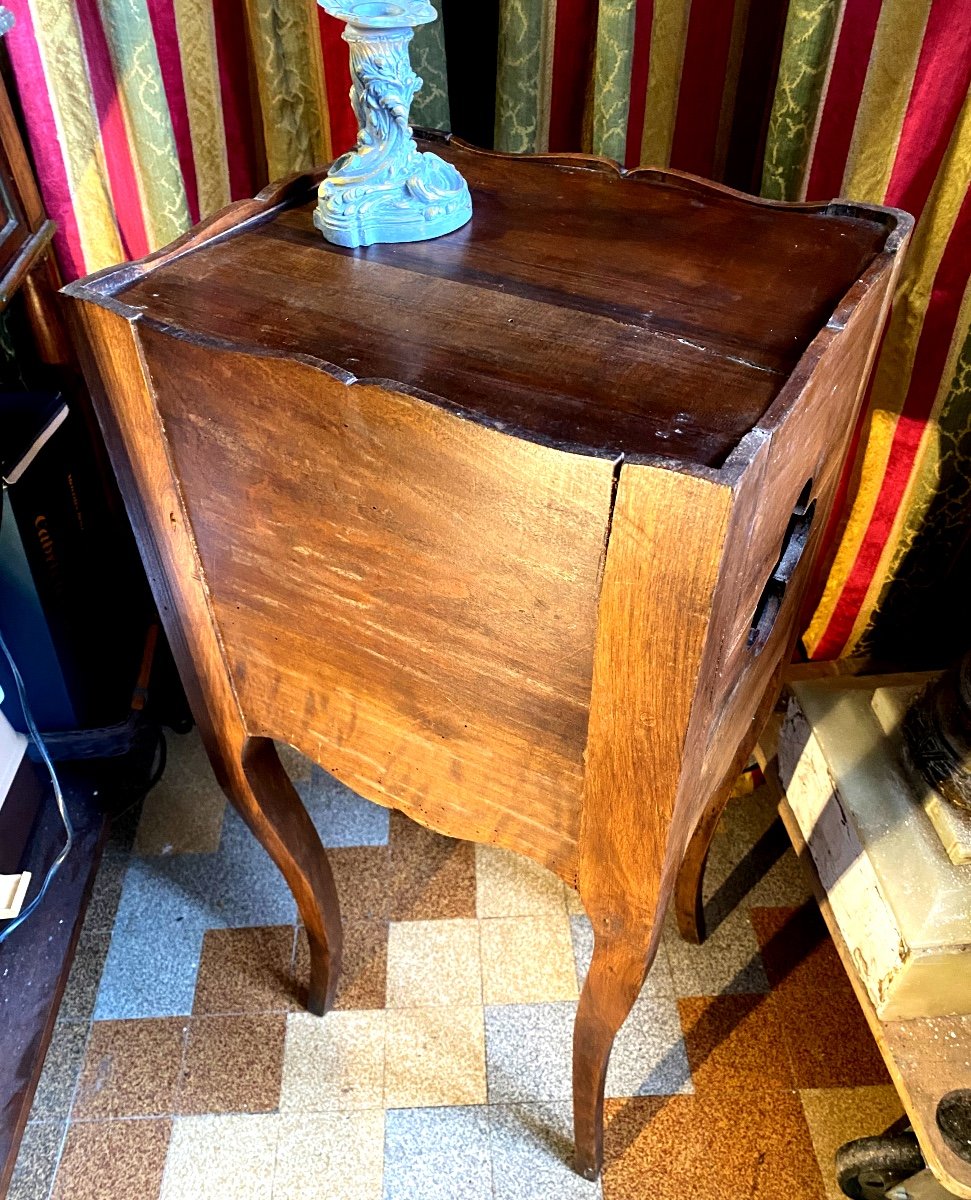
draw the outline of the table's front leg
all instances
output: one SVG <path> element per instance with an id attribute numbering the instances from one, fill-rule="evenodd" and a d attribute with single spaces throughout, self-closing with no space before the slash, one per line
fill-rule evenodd
<path id="1" fill-rule="evenodd" d="M 595 950 L 580 1001 L 574 1036 L 574 1117 L 578 1171 L 588 1178 L 597 1178 L 603 1158 L 603 1101 L 607 1064 L 615 1036 L 633 1006 L 656 953 L 664 914 L 684 846 L 683 777 L 684 749 L 705 641 L 723 534 L 731 498 L 728 489 L 659 468 L 624 465 L 618 483 L 600 596 L 577 865 L 577 887 L 594 929 Z"/>
<path id="2" fill-rule="evenodd" d="M 593 956 L 581 994 L 574 1028 L 573 1049 L 573 1091 L 576 1170 L 590 1181 L 598 1178 L 603 1160 L 603 1111 L 607 1066 L 615 1037 L 632 1009 L 656 956 L 662 928 L 663 911 L 652 921 L 617 912 L 608 918 L 594 918 L 595 935 Z"/>

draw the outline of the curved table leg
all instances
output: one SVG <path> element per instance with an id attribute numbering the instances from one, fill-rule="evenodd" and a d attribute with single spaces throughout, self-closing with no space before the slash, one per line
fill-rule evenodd
<path id="1" fill-rule="evenodd" d="M 592 960 L 581 994 L 574 1028 L 573 1051 L 573 1092 L 576 1169 L 585 1179 L 596 1180 L 600 1174 L 603 1160 L 603 1113 L 606 1072 L 615 1036 L 630 1012 L 656 955 L 661 929 L 659 925 L 596 934 Z"/>
<path id="2" fill-rule="evenodd" d="M 702 944 L 707 936 L 703 896 L 704 874 L 712 839 L 730 795 L 735 777 L 733 773 L 731 782 L 714 797 L 705 808 L 690 837 L 676 877 L 673 908 L 678 931 L 685 941 L 697 945 Z"/>
<path id="3" fill-rule="evenodd" d="M 674 913 L 680 935 L 686 942 L 701 945 L 707 936 L 703 898 L 704 873 L 713 837 L 737 779 L 749 762 L 765 726 L 777 702 L 783 678 L 791 653 L 791 645 L 770 679 L 751 723 L 748 734 L 737 749 L 720 787 L 713 794 L 690 836 L 676 876 L 674 892 Z"/>
<path id="4" fill-rule="evenodd" d="M 342 942 L 342 930 L 336 889 L 324 848 L 304 806 L 280 762 L 271 739 L 249 737 L 238 754 L 220 756 L 225 776 L 219 780 L 234 806 L 281 871 L 293 893 L 309 938 L 311 971 L 307 1008 L 320 1016 L 332 1006 L 339 976 Z"/>

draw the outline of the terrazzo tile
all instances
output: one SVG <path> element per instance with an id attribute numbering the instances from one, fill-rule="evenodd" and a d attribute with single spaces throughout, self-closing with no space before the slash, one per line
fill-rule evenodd
<path id="1" fill-rule="evenodd" d="M 55 1026 L 46 1055 L 30 1113 L 30 1119 L 48 1121 L 67 1117 L 70 1111 L 83 1064 L 88 1036 L 87 1024 L 58 1022 Z"/>
<path id="2" fill-rule="evenodd" d="M 365 800 L 321 768 L 314 766 L 309 779 L 297 788 L 325 848 L 337 847 L 387 845 L 389 833 L 389 810 L 381 805 Z"/>
<path id="3" fill-rule="evenodd" d="M 573 1002 L 540 1004 L 487 1006 L 485 1010 L 485 1032 L 489 1103 L 569 1100 L 572 1095 L 572 1036 L 576 1007 Z"/>
<path id="4" fill-rule="evenodd" d="M 564 914 L 557 916 L 494 918 L 481 922 L 481 939 L 483 1002 L 487 1004 L 548 1002 L 575 999 L 578 993 L 576 970 L 568 920 Z"/>
<path id="5" fill-rule="evenodd" d="M 762 956 L 775 994 L 796 1087 L 801 1088 L 824 1088 L 888 1084 L 889 1080 L 885 1066 L 817 907 L 814 903 L 799 909 L 768 908 L 751 910 L 751 919 L 762 949 Z"/>
<path id="6" fill-rule="evenodd" d="M 161 780 L 146 796 L 133 847 L 134 853 L 145 856 L 190 853 L 212 853 L 219 848 L 226 799 L 215 779 L 198 731 L 194 729 L 189 734 L 169 736 L 166 768 Z"/>
<path id="7" fill-rule="evenodd" d="M 493 1200 L 489 1113 L 485 1107 L 454 1107 L 450 1108 L 414 1108 L 391 1111 L 386 1114 L 383 1200 Z"/>
<path id="8" fill-rule="evenodd" d="M 139 929 L 136 922 L 119 925 L 113 933 L 95 1004 L 94 1017 L 98 1020 L 146 1018 L 188 1014 L 191 1010 L 196 977 L 204 930 L 181 922 L 178 917 L 168 921 L 163 918 L 159 925 Z"/>
<path id="9" fill-rule="evenodd" d="M 176 1086 L 181 1072 L 186 1023 L 180 1018 L 97 1022 L 92 1027 L 72 1116 L 76 1120 L 170 1115 L 173 1111 Z"/>
<path id="10" fill-rule="evenodd" d="M 221 924 L 206 900 L 207 886 L 202 870 L 215 862 L 215 856 L 182 856 L 170 859 L 133 859 L 127 872 L 95 1011 L 96 1018 L 165 1015 L 169 1012 L 188 1012 L 205 927 Z M 147 983 L 149 1011 L 139 1011 L 137 1001 Z M 150 1003 L 150 992 L 157 991 L 157 1008 Z M 128 990 L 130 997 L 119 994 Z M 181 1006 L 172 1009 L 173 1001 Z"/>
<path id="11" fill-rule="evenodd" d="M 293 1013 L 288 1016 L 279 1105 L 281 1112 L 316 1112 L 382 1108 L 385 1076 L 385 1012 L 332 1012 L 321 1018 L 305 1013 Z"/>
<path id="12" fill-rule="evenodd" d="M 75 955 L 58 1011 L 58 1022 L 89 1021 L 93 1013 L 111 939 L 110 931 L 89 930 L 85 923 L 79 938 Z"/>
<path id="13" fill-rule="evenodd" d="M 295 784 L 302 783 L 310 779 L 314 765 L 312 761 L 295 748 L 286 743 L 278 741 L 274 743 L 280 761 L 291 781 Z"/>
<path id="14" fill-rule="evenodd" d="M 592 927 L 587 917 L 582 915 L 570 918 L 571 937 L 574 953 L 578 983 L 581 987 L 586 976 L 592 956 L 594 939 Z M 663 939 L 642 989 L 641 996 L 671 996 L 675 994 L 675 990 L 668 961 L 666 948 Z"/>
<path id="15" fill-rule="evenodd" d="M 485 1019 L 489 1101 L 493 1103 L 570 1100 L 572 1093 L 572 1039 L 576 1005 L 572 1003 L 527 1005 L 505 1005 L 485 1008 Z M 639 1000 L 615 1039 L 607 1074 L 606 1089 L 607 1096 L 670 1094 L 692 1091 L 691 1076 L 674 998 L 661 996 Z"/>
<path id="16" fill-rule="evenodd" d="M 699 946 L 691 945 L 681 938 L 670 915 L 666 919 L 664 943 L 675 989 L 680 996 L 716 995 L 722 993 L 764 993 L 770 989 L 759 951 L 759 946 L 746 910 L 738 908 Z"/>
<path id="17" fill-rule="evenodd" d="M 688 997 L 678 1001 L 686 1048 L 696 1092 L 705 1088 L 750 1087 L 777 1087 L 791 1090 L 794 1084 L 776 999 L 773 995 L 740 994 L 711 997 Z"/>
<path id="18" fill-rule="evenodd" d="M 21 1141 L 15 1166 L 6 1195 L 6 1200 L 48 1200 L 66 1131 L 66 1123 L 61 1121 L 32 1121 L 27 1124 Z"/>
<path id="19" fill-rule="evenodd" d="M 826 949 L 832 949 L 832 944 L 820 914 L 813 904 L 797 908 L 754 908 L 750 915 L 751 923 L 756 934 L 768 978 L 774 989 L 793 981 L 800 982 L 800 975 L 811 975 L 816 967 L 828 968 L 830 956 Z"/>
<path id="20" fill-rule="evenodd" d="M 162 937 L 149 943 L 137 934 L 113 939 L 99 989 L 94 1015 L 99 1020 L 148 1018 L 187 1014 L 191 1008 L 202 935 L 202 930 L 184 929 L 170 939 Z"/>
<path id="21" fill-rule="evenodd" d="M 343 954 L 334 1008 L 340 1010 L 384 1009 L 386 998 L 387 956 L 389 926 L 387 922 L 355 920 L 343 922 Z M 300 1008 L 305 1006 L 310 969 L 309 948 L 306 932 L 301 928 L 297 934 L 297 944 L 294 974 L 297 984 L 297 1001 L 293 1007 Z"/>
<path id="22" fill-rule="evenodd" d="M 568 914 L 571 918 L 575 916 L 586 916 L 586 912 L 581 901 L 579 894 L 575 889 L 564 884 L 563 886 L 566 909 Z"/>
<path id="23" fill-rule="evenodd" d="M 703 890 L 709 927 L 713 929 L 737 906 L 798 906 L 812 897 L 805 872 L 799 863 L 781 821 L 773 810 L 740 826 L 724 819 L 712 840 L 705 873 Z"/>
<path id="24" fill-rule="evenodd" d="M 389 928 L 387 982 L 387 1008 L 402 1008 L 441 1005 L 474 1005 L 482 1002 L 482 985 L 478 921 L 458 919 L 439 921 L 392 922 Z"/>
<path id="25" fill-rule="evenodd" d="M 197 1017 L 190 1020 L 176 1111 L 183 1115 L 214 1113 L 251 1113 L 272 1111 L 278 1107 L 282 1081 L 286 1019 L 283 1014 Z"/>
<path id="26" fill-rule="evenodd" d="M 224 835 L 220 854 L 183 855 L 168 859 L 145 860 L 167 870 L 172 881 L 192 904 L 198 916 L 208 926 L 246 927 L 251 926 L 293 924 L 296 920 L 296 904 L 283 876 L 264 849 L 236 815 L 227 813 L 226 825 L 231 815 L 236 825 L 231 838 Z"/>
<path id="27" fill-rule="evenodd" d="M 155 1200 L 159 1192 L 171 1128 L 171 1120 L 118 1120 L 74 1123 L 69 1127 L 50 1200 Z"/>
<path id="28" fill-rule="evenodd" d="M 693 1084 L 675 998 L 663 995 L 647 995 L 642 993 L 616 1037 L 608 1066 L 605 1094 L 609 1097 L 667 1095 L 692 1092 Z"/>
<path id="29" fill-rule="evenodd" d="M 294 1006 L 298 997 L 293 971 L 295 929 L 292 925 L 233 929 L 210 929 L 204 934 L 192 1010 L 194 1015 L 286 1011 Z"/>
<path id="30" fill-rule="evenodd" d="M 251 834 L 224 855 L 180 855 L 167 858 L 133 859 L 127 873 L 95 1009 L 95 1019 L 128 1018 L 184 1014 L 190 1012 L 204 929 L 211 927 L 294 924 L 297 908 L 279 872 Z"/>
<path id="31" fill-rule="evenodd" d="M 390 819 L 389 843 L 392 891 L 387 915 L 394 920 L 432 920 L 476 917 L 475 857 L 473 844 L 448 839 L 424 828 L 400 813 L 392 812 Z"/>
<path id="32" fill-rule="evenodd" d="M 606 1105 L 605 1166 L 602 1183 L 604 1200 L 723 1200 L 729 1196 L 747 1196 L 770 1200 L 822 1200 L 822 1183 L 798 1097 L 785 1091 L 727 1090 L 698 1096 L 648 1097 L 608 1101 Z"/>
<path id="33" fill-rule="evenodd" d="M 220 1115 L 177 1118 L 174 1122 L 161 1188 L 160 1200 L 271 1200 L 280 1119 L 275 1115 Z"/>
<path id="34" fill-rule="evenodd" d="M 129 851 L 106 847 L 101 858 L 84 918 L 84 931 L 91 934 L 100 931 L 110 932 L 114 924 L 131 855 Z"/>
<path id="35" fill-rule="evenodd" d="M 382 1192 L 384 1153 L 384 1113 L 380 1109 L 321 1114 L 278 1117 L 279 1130 L 272 1200 L 360 1200 L 380 1200 Z"/>
<path id="36" fill-rule="evenodd" d="M 601 1184 L 584 1180 L 572 1168 L 574 1150 L 571 1104 L 562 1104 L 531 1104 L 490 1107 L 490 1137 L 494 1200 L 598 1200 L 602 1197 Z"/>
<path id="37" fill-rule="evenodd" d="M 361 920 L 387 920 L 390 908 L 392 884 L 390 856 L 387 847 L 335 848 L 327 852 L 336 886 L 342 919 L 346 921 Z"/>
<path id="38" fill-rule="evenodd" d="M 778 805 L 771 788 L 763 785 L 746 794 L 731 796 L 725 807 L 716 834 L 746 845 L 752 845 L 778 818 Z"/>
<path id="39" fill-rule="evenodd" d="M 487 1095 L 484 1038 L 483 1012 L 480 1006 L 456 1006 L 444 1008 L 396 1009 L 386 1011 L 386 1044 L 384 1106 L 388 1108 L 411 1108 L 485 1103 Z"/>
<path id="40" fill-rule="evenodd" d="M 827 1200 L 845 1200 L 835 1178 L 835 1156 L 837 1149 L 846 1142 L 857 1138 L 882 1134 L 904 1114 L 896 1089 L 891 1085 L 808 1090 L 799 1093 L 816 1156 L 822 1175 Z"/>
<path id="41" fill-rule="evenodd" d="M 175 1095 L 176 1116 L 162 1191 L 165 1200 L 373 1200 L 375 1196 L 499 1200 L 607 1200 L 721 1197 L 750 1189 L 762 1200 L 820 1200 L 807 1118 L 824 1161 L 843 1116 L 843 1098 L 866 1093 L 858 1108 L 877 1114 L 885 1087 L 791 1093 L 796 1043 L 784 1040 L 777 1006 L 798 1005 L 784 954 L 772 953 L 774 918 L 752 914 L 760 937 L 765 934 L 782 999 L 772 996 L 748 911 L 753 902 L 795 894 L 785 854 L 754 887 L 732 873 L 773 820 L 766 808 L 730 805 L 712 853 L 706 896 L 741 890 L 740 908 L 702 949 L 687 947 L 668 931 L 644 990 L 614 1046 L 606 1095 L 642 1099 L 609 1101 L 608 1166 L 602 1190 L 572 1172 L 571 1047 L 576 995 L 592 950 L 592 933 L 575 893 L 522 857 L 441 837 L 402 817 L 360 800 L 288 747 L 282 752 L 330 848 L 345 924 L 345 953 L 336 1011 L 321 1019 L 301 1011 L 310 966 L 305 931 L 293 929 L 294 905 L 279 873 L 235 812 L 227 808 L 218 851 L 135 858 L 127 887 L 128 853 L 109 849 L 101 905 L 91 910 L 79 959 L 109 955 L 95 1010 L 108 1016 L 190 1011 L 193 1019 L 96 1022 L 73 1127 L 156 1126 L 152 1118 L 118 1121 L 121 1113 L 161 1111 L 167 1084 L 148 1035 L 139 1048 L 139 1028 L 191 1027 L 195 1035 L 182 1104 Z M 49 1171 L 65 1126 L 58 1118 L 30 1126 L 23 1171 Z M 62 1012 L 81 1029 L 97 983 L 78 966 Z M 650 1099 L 649 1093 L 691 1092 L 690 1054 L 700 1095 Z M 220 1115 L 252 1104 L 255 1095 L 267 1116 Z M 260 1028 L 264 1020 L 276 1030 L 274 1065 Z M 157 1169 L 137 1191 L 151 1200 L 159 1189 Z M 482 1008 L 482 971 L 499 998 Z M 108 946 L 113 895 L 119 910 L 118 930 Z M 837 986 L 824 968 L 815 998 Z M 654 1146 L 655 1131 L 669 1129 L 667 1150 Z M 114 1200 L 112 1170 L 98 1200 Z M 877 1132 L 888 1123 L 874 1119 L 862 1132 Z M 721 979 L 730 994 L 711 998 Z M 30 1191 L 11 1200 L 41 1200 Z M 86 1166 L 100 1162 L 96 1145 Z"/>
<path id="42" fill-rule="evenodd" d="M 498 847 L 478 844 L 474 848 L 475 858 L 477 915 L 481 918 L 515 916 L 562 915 L 566 904 L 563 884 L 554 874 L 526 857 Z"/>

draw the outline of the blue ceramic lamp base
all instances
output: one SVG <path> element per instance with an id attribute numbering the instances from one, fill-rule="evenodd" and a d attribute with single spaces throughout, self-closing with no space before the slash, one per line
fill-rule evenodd
<path id="1" fill-rule="evenodd" d="M 349 44 L 352 81 L 350 97 L 360 127 L 357 147 L 336 160 L 321 185 L 313 222 L 329 242 L 346 247 L 425 240 L 452 232 L 468 222 L 473 212 L 468 186 L 457 170 L 434 154 L 418 152 L 408 120 L 411 101 L 423 83 L 411 68 L 408 50 L 415 26 L 437 19 L 435 9 L 425 0 L 319 0 L 326 12 L 347 22 L 343 37 Z"/>

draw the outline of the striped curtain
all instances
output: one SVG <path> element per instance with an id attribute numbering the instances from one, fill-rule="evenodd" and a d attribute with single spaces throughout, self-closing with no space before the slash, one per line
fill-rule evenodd
<path id="1" fill-rule="evenodd" d="M 778 199 L 828 199 L 838 194 L 907 208 L 919 219 L 856 439 L 857 459 L 829 534 L 830 558 L 805 643 L 816 658 L 863 652 L 922 659 L 955 653 L 968 640 L 967 599 L 971 576 L 971 287 L 971 111 L 971 3 L 967 0 L 475 0 L 435 0 L 442 19 L 416 33 L 412 60 L 426 83 L 413 108 L 414 120 L 514 152 L 588 150 L 624 161 L 680 168 Z M 308 0 L 7 0 L 17 22 L 7 44 L 45 201 L 58 226 L 56 246 L 65 276 L 73 277 L 164 244 L 228 200 L 251 195 L 270 179 L 327 159 L 354 141 L 347 62 L 340 25 Z"/>
<path id="2" fill-rule="evenodd" d="M 918 219 L 857 439 L 857 470 L 834 527 L 835 553 L 823 596 L 805 637 L 815 657 L 832 658 L 853 650 L 891 657 L 912 646 L 917 659 L 949 657 L 971 644 L 971 545 L 971 52 L 971 5 L 965 0 L 857 0 L 844 4 L 793 0 L 764 161 L 763 193 L 776 198 L 826 199 L 836 194 L 905 208 Z"/>
<path id="3" fill-rule="evenodd" d="M 501 0 L 496 145 L 511 152 L 587 150 L 633 165 L 666 165 L 758 191 L 767 120 L 786 20 L 787 0 L 596 0 Z"/>

